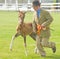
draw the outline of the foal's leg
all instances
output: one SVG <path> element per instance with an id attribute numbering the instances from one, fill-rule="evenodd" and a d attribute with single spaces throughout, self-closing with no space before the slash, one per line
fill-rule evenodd
<path id="1" fill-rule="evenodd" d="M 19 36 L 19 33 L 16 33 L 12 38 L 10 45 L 10 49 L 12 52 L 12 47 L 14 39 Z"/>
<path id="2" fill-rule="evenodd" d="M 24 36 L 24 43 L 25 51 L 26 57 L 28 53 L 27 48 L 26 40 L 26 36 Z"/>
<path id="3" fill-rule="evenodd" d="M 32 32 L 29 36 L 35 41 L 36 41 L 36 33 Z M 34 53 L 38 53 L 39 52 L 37 48 L 38 47 L 36 47 L 35 46 Z"/>

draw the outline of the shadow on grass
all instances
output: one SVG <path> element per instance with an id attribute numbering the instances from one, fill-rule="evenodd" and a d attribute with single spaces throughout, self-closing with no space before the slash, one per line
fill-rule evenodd
<path id="1" fill-rule="evenodd" d="M 60 59 L 60 55 L 53 55 L 44 57 L 38 56 L 32 56 L 29 58 L 34 59 Z"/>
<path id="2" fill-rule="evenodd" d="M 50 56 L 46 56 L 45 58 L 47 59 L 51 58 L 49 59 L 60 59 L 60 55 L 54 55 Z"/>

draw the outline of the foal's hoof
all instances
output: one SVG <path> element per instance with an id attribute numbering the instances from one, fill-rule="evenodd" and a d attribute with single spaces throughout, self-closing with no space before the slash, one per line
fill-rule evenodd
<path id="1" fill-rule="evenodd" d="M 25 55 L 28 56 L 28 51 L 25 51 Z"/>
<path id="2" fill-rule="evenodd" d="M 12 49 L 9 50 L 12 51 Z"/>
<path id="3" fill-rule="evenodd" d="M 46 57 L 46 55 L 41 55 L 41 57 Z"/>
<path id="4" fill-rule="evenodd" d="M 26 56 L 29 56 L 27 55 L 29 54 L 25 53 Z"/>
<path id="5" fill-rule="evenodd" d="M 35 54 L 39 54 L 39 51 L 36 47 L 34 51 Z"/>

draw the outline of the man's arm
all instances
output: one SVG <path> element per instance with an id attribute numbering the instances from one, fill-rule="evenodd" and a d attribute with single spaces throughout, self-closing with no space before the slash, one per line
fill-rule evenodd
<path id="1" fill-rule="evenodd" d="M 45 15 L 46 21 L 44 23 L 43 22 L 41 26 L 42 26 L 46 27 L 50 25 L 53 20 L 53 19 L 49 13 L 50 12 L 46 12 Z"/>

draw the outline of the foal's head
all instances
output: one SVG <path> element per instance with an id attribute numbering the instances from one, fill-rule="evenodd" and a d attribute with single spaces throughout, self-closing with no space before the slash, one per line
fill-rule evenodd
<path id="1" fill-rule="evenodd" d="M 22 23 L 24 22 L 25 14 L 27 12 L 21 11 L 19 11 L 19 22 Z"/>

